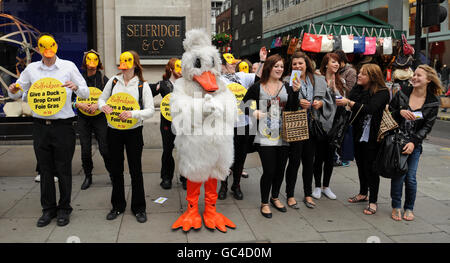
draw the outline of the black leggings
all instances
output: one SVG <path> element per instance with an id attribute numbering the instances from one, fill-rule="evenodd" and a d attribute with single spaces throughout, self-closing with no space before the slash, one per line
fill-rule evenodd
<path id="1" fill-rule="evenodd" d="M 166 180 L 172 181 L 174 174 L 175 166 L 175 162 L 172 154 L 174 147 L 174 141 L 176 137 L 173 133 L 171 127 L 171 122 L 167 123 L 167 121 L 163 121 L 163 118 L 161 118 L 161 122 L 160 129 L 162 139 L 163 147 L 163 153 L 161 159 L 161 179 Z"/>
<path id="2" fill-rule="evenodd" d="M 316 141 L 316 150 L 315 155 L 314 166 L 313 170 L 314 176 L 315 186 L 320 188 L 322 185 L 322 167 L 323 169 L 323 187 L 329 187 L 329 185 L 333 170 L 335 148 L 326 140 L 322 141 Z"/>
<path id="3" fill-rule="evenodd" d="M 375 142 L 375 144 L 363 142 L 355 142 L 354 145 L 356 163 L 358 168 L 358 173 L 360 184 L 360 195 L 368 195 L 368 189 L 370 193 L 369 200 L 370 203 L 377 203 L 377 199 L 379 187 L 380 179 L 377 173 L 375 173 L 373 168 L 376 157 L 378 150 L 378 146 Z"/>
<path id="4" fill-rule="evenodd" d="M 233 185 L 240 185 L 241 176 L 243 171 L 248 149 L 250 137 L 248 134 L 248 126 L 243 127 L 234 127 L 234 136 L 233 140 L 234 146 L 234 162 L 231 169 L 233 176 Z M 227 183 L 228 177 L 223 182 Z"/>
<path id="5" fill-rule="evenodd" d="M 267 204 L 268 202 L 270 191 L 272 191 L 272 198 L 278 198 L 282 182 L 288 156 L 289 152 L 288 146 L 259 146 L 258 151 L 261 161 L 263 169 L 263 173 L 260 182 L 261 199 L 261 203 Z"/>
<path id="6" fill-rule="evenodd" d="M 294 191 L 298 173 L 299 167 L 301 162 L 303 166 L 302 171 L 302 176 L 304 189 L 304 193 L 305 197 L 311 196 L 312 192 L 313 167 L 315 148 L 315 143 L 312 138 L 304 141 L 290 143 L 289 150 L 289 162 L 286 173 L 286 190 L 287 198 L 294 197 Z"/>

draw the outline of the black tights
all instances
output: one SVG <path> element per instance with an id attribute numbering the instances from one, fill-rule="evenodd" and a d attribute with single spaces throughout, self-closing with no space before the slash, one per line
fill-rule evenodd
<path id="1" fill-rule="evenodd" d="M 270 191 L 272 191 L 272 198 L 278 198 L 282 182 L 288 156 L 289 152 L 288 146 L 259 146 L 258 151 L 261 161 L 263 168 L 263 173 L 260 180 L 261 203 L 267 204 L 268 202 Z"/>
<path id="2" fill-rule="evenodd" d="M 320 188 L 322 185 L 322 167 L 323 169 L 323 187 L 329 187 L 329 185 L 333 170 L 333 166 L 335 149 L 327 140 L 323 141 L 316 141 L 316 149 L 315 156 L 313 172 L 314 170 L 314 176 L 315 186 Z"/>

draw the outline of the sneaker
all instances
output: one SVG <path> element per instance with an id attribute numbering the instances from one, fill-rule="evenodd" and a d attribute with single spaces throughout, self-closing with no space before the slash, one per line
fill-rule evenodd
<path id="1" fill-rule="evenodd" d="M 322 191 L 325 196 L 330 199 L 335 200 L 337 198 L 335 194 L 333 193 L 329 187 L 325 188 Z"/>
<path id="2" fill-rule="evenodd" d="M 313 192 L 312 195 L 312 197 L 316 199 L 320 199 L 321 197 L 321 192 L 322 192 L 320 187 L 316 187 Z"/>

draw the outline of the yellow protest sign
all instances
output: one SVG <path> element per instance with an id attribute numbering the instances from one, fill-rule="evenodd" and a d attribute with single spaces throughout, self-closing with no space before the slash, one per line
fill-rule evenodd
<path id="1" fill-rule="evenodd" d="M 242 101 L 247 91 L 247 89 L 243 86 L 237 83 L 230 83 L 232 84 L 228 84 L 227 87 L 235 96 L 238 101 Z"/>
<path id="2" fill-rule="evenodd" d="M 89 97 L 88 99 L 84 99 L 79 97 L 77 97 L 77 103 L 96 104 L 98 103 L 98 100 L 102 93 L 103 92 L 99 89 L 95 87 L 89 87 L 90 93 Z M 84 111 L 81 109 L 78 110 L 85 115 L 90 116 L 95 116 L 101 113 L 102 112 L 98 109 L 92 114 Z"/>
<path id="3" fill-rule="evenodd" d="M 64 107 L 67 97 L 66 88 L 62 86 L 62 82 L 56 79 L 52 78 L 43 78 L 33 83 L 29 90 L 27 95 L 28 103 L 32 111 L 41 116 L 50 116 L 54 115 L 60 111 Z"/>
<path id="4" fill-rule="evenodd" d="M 247 89 L 241 85 L 237 83 L 231 83 L 227 85 L 227 87 L 235 96 L 237 100 L 238 115 L 240 115 L 244 114 L 240 108 L 240 105 L 247 91 Z"/>
<path id="5" fill-rule="evenodd" d="M 117 93 L 111 96 L 107 101 L 107 103 L 114 111 L 110 114 L 106 114 L 107 122 L 112 126 L 118 129 L 123 130 L 132 128 L 137 122 L 138 120 L 134 118 L 130 118 L 124 121 L 123 121 L 118 117 L 123 111 L 127 111 L 140 110 L 139 104 L 135 98 L 131 95 L 127 93 L 121 92 L 122 93 Z"/>
<path id="6" fill-rule="evenodd" d="M 169 93 L 163 98 L 160 104 L 160 108 L 162 116 L 169 121 L 172 121 L 172 119 L 170 111 L 170 99 L 171 93 Z"/>

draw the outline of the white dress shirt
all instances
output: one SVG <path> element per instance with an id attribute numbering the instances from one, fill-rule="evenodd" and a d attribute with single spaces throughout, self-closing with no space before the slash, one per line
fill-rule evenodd
<path id="1" fill-rule="evenodd" d="M 9 97 L 13 99 L 17 99 L 21 98 L 26 101 L 28 91 L 32 85 L 32 84 L 41 79 L 49 77 L 57 79 L 64 84 L 67 81 L 72 81 L 79 89 L 74 93 L 81 98 L 89 98 L 89 89 L 84 79 L 75 64 L 71 61 L 60 59 L 57 57 L 55 62 L 52 66 L 48 67 L 41 61 L 30 63 L 20 75 L 19 79 L 16 82 L 22 87 L 23 91 L 18 91 L 15 95 L 8 91 Z M 62 109 L 54 115 L 50 116 L 43 116 L 39 115 L 34 112 L 32 114 L 33 117 L 43 119 L 48 119 L 52 120 L 57 119 L 67 119 L 75 116 L 72 106 L 71 97 L 72 99 L 72 90 L 66 87 L 66 95 L 67 93 L 66 101 Z"/>
<path id="2" fill-rule="evenodd" d="M 124 92 L 129 94 L 139 101 L 139 90 L 138 88 L 139 80 L 137 76 L 133 77 L 126 86 L 122 74 L 110 78 L 106 84 L 102 94 L 97 102 L 100 110 L 103 106 L 107 105 L 106 102 L 109 98 L 111 96 L 117 93 Z M 142 101 L 144 109 L 131 111 L 132 117 L 138 119 L 138 123 L 130 129 L 133 129 L 143 125 L 143 120 L 151 118 L 154 112 L 154 105 L 152 93 L 150 88 L 147 82 L 143 83 Z M 112 83 L 115 78 L 118 80 L 113 89 L 111 94 Z M 109 127 L 116 129 L 116 128 L 112 126 L 108 123 Z"/>

